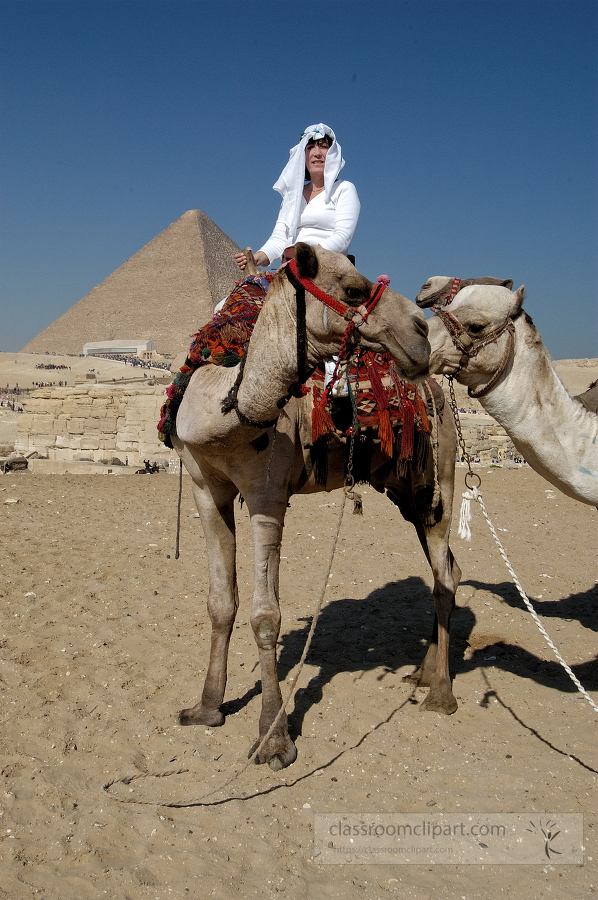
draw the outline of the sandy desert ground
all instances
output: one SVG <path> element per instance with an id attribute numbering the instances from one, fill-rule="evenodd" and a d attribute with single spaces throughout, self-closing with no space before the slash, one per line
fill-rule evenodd
<path id="1" fill-rule="evenodd" d="M 297 763 L 280 773 L 253 765 L 206 806 L 175 808 L 120 803 L 102 793 L 102 784 L 116 777 L 184 768 L 187 773 L 114 785 L 113 796 L 146 800 L 196 798 L 225 780 L 245 759 L 257 733 L 260 700 L 256 650 L 248 620 L 252 580 L 252 553 L 246 508 L 237 508 L 241 606 L 232 639 L 223 728 L 179 727 L 176 711 L 199 700 L 209 641 L 205 548 L 186 476 L 183 485 L 181 558 L 174 558 L 178 478 L 167 475 L 120 479 L 103 476 L 36 476 L 26 473 L 0 477 L 1 556 L 0 691 L 0 896 L 16 900 L 134 900 L 257 897 L 321 900 L 532 898 L 567 900 L 595 897 L 598 884 L 596 715 L 555 661 L 515 588 L 477 506 L 470 545 L 453 536 L 452 546 L 464 573 L 452 626 L 451 668 L 459 709 L 451 718 L 420 711 L 425 692 L 400 681 L 422 658 L 432 622 L 431 578 L 414 533 L 386 499 L 366 487 L 363 518 L 346 514 L 324 607 L 289 720 L 298 750 Z M 598 701 L 596 510 L 561 496 L 529 469 L 480 468 L 484 501 L 515 569 L 560 650 L 586 688 Z M 467 865 L 321 865 L 313 855 L 313 813 L 432 812 L 583 813 L 585 832 L 584 865 L 483 866 Z M 280 674 L 286 681 L 296 669 L 325 572 L 340 499 L 334 493 L 292 498 L 282 548 Z M 457 498 L 463 489 L 463 469 L 458 469 Z"/>

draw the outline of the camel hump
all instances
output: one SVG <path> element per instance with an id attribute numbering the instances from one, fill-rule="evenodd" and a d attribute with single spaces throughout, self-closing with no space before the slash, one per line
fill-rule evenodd
<path id="1" fill-rule="evenodd" d="M 243 252 L 247 259 L 247 263 L 243 274 L 246 276 L 253 275 L 257 275 L 258 271 L 254 261 L 252 252 L 250 248 L 246 248 Z"/>

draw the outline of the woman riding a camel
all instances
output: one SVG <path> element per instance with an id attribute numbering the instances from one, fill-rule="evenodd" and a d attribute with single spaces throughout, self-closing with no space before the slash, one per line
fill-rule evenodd
<path id="1" fill-rule="evenodd" d="M 270 238 L 253 256 L 256 265 L 266 267 L 281 257 L 284 265 L 294 255 L 294 245 L 300 241 L 347 255 L 359 218 L 360 204 L 356 189 L 350 181 L 338 180 L 338 175 L 344 164 L 340 147 L 331 128 L 321 123 L 307 127 L 302 135 L 300 143 L 290 150 L 290 159 L 272 188 L 282 194 L 282 204 L 276 224 Z M 247 263 L 246 255 L 241 252 L 234 257 L 240 269 L 244 270 Z"/>

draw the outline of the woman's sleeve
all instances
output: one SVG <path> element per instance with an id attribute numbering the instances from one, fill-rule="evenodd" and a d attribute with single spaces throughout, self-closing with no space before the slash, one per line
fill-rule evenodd
<path id="1" fill-rule="evenodd" d="M 267 241 L 260 249 L 268 258 L 270 265 L 276 260 L 281 257 L 284 250 L 289 244 L 289 229 L 281 219 L 280 212 L 273 231 L 270 237 Z"/>
<path id="2" fill-rule="evenodd" d="M 360 203 L 355 186 L 351 182 L 343 181 L 339 187 L 335 204 L 334 230 L 330 236 L 321 241 L 321 245 L 327 249 L 337 252 L 346 254 L 353 238 L 359 218 L 360 208 Z"/>

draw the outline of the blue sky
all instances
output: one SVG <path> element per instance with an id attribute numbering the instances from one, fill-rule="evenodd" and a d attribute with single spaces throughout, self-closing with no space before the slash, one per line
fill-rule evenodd
<path id="1" fill-rule="evenodd" d="M 411 298 L 431 274 L 510 277 L 526 287 L 526 306 L 554 358 L 598 357 L 598 3 L 594 0 L 361 0 L 243 1 L 185 0 L 0 0 L 0 246 L 1 288 L 0 349 L 15 352 L 188 209 L 200 208 L 239 245 L 258 248 L 268 237 L 278 213 L 279 197 L 271 188 L 305 125 L 323 121 L 335 129 L 347 163 L 342 175 L 355 183 L 363 205 L 352 249 L 361 272 L 373 279 L 383 272 L 391 276 L 393 288 Z"/>

